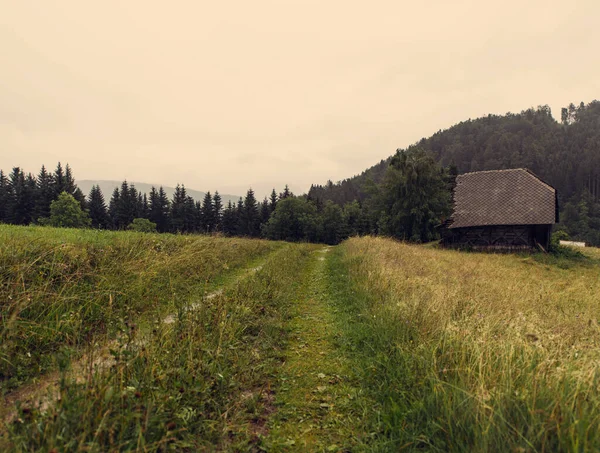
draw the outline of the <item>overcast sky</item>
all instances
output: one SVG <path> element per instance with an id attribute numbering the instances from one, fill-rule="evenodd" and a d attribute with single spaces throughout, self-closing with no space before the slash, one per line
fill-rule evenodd
<path id="1" fill-rule="evenodd" d="M 0 0 L 0 168 L 22 167 L 35 173 L 43 163 L 53 168 L 58 160 L 70 163 L 78 179 L 114 179 L 173 185 L 178 182 L 195 189 L 241 194 L 251 185 L 260 196 L 287 183 L 300 194 L 312 184 L 352 176 L 409 144 L 464 119 L 549 104 L 556 119 L 567 103 L 600 99 L 600 1 L 586 1 L 378 1 L 326 0 L 182 1 Z"/>

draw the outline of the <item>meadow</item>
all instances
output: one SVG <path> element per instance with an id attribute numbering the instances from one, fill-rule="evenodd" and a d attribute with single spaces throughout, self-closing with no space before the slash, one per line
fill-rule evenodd
<path id="1" fill-rule="evenodd" d="M 570 258 L 541 255 L 500 255 L 461 252 L 408 245 L 379 238 L 350 239 L 339 248 L 335 262 L 338 275 L 349 274 L 347 283 L 339 285 L 338 307 L 345 315 L 345 344 L 360 365 L 362 382 L 379 405 L 372 425 L 382 434 L 373 449 L 392 451 L 399 448 L 439 451 L 597 451 L 600 447 L 600 398 L 599 394 L 600 320 L 600 255 L 596 249 L 587 249 L 584 257 L 569 253 Z"/>
<path id="2" fill-rule="evenodd" d="M 4 403 L 0 409 L 0 450 L 5 451 L 475 451 L 596 451 L 600 448 L 599 345 L 600 253 L 595 249 L 558 256 L 537 254 L 501 255 L 452 251 L 371 237 L 353 238 L 336 247 L 193 235 L 169 235 L 7 226 L 0 225 L 0 386 Z"/>

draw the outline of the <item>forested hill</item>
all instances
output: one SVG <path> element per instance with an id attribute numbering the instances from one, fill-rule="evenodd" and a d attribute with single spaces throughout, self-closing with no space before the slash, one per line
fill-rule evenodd
<path id="1" fill-rule="evenodd" d="M 560 121 L 554 119 L 548 106 L 525 110 L 517 114 L 491 115 L 473 120 L 469 119 L 421 140 L 407 149 L 420 148 L 432 154 L 442 166 L 456 165 L 460 174 L 473 171 L 523 167 L 528 168 L 557 189 L 564 221 L 573 236 L 584 237 L 596 243 L 598 238 L 591 239 L 587 229 L 595 230 L 591 233 L 600 235 L 600 156 L 600 101 L 594 101 L 588 104 L 571 105 L 562 109 Z M 369 181 L 380 182 L 385 174 L 389 159 L 385 159 L 359 175 L 334 184 L 330 182 L 324 186 L 313 185 L 308 193 L 312 199 L 331 200 L 339 204 L 344 204 L 355 199 L 362 201 L 368 197 Z"/>

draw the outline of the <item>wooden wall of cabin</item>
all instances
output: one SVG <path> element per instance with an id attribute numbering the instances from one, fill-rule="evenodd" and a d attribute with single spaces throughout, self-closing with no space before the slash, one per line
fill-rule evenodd
<path id="1" fill-rule="evenodd" d="M 517 250 L 518 249 L 530 249 L 536 247 L 536 242 L 547 250 L 549 245 L 551 225 L 499 225 L 495 226 L 488 226 L 448 229 L 443 232 L 442 241 L 444 246 L 456 248 L 471 248 L 476 249 L 483 248 Z"/>

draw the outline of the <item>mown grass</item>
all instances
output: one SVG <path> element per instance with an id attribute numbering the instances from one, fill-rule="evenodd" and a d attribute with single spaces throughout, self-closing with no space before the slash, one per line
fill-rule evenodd
<path id="1" fill-rule="evenodd" d="M 167 325 L 161 317 L 155 318 L 154 329 L 146 332 L 132 328 L 119 347 L 113 351 L 116 361 L 110 370 L 92 370 L 83 382 L 65 375 L 60 384 L 60 395 L 56 403 L 47 408 L 20 406 L 18 419 L 8 426 L 1 446 L 16 451 L 209 451 L 215 450 L 244 451 L 257 447 L 265 430 L 266 419 L 272 408 L 271 382 L 282 359 L 281 347 L 285 344 L 287 312 L 297 284 L 296 276 L 311 255 L 309 245 L 289 245 L 271 255 L 263 267 L 224 292 L 198 303 L 198 299 L 189 298 L 182 306 L 176 322 Z"/>
<path id="2" fill-rule="evenodd" d="M 344 330 L 344 350 L 352 358 L 364 390 L 377 402 L 364 421 L 364 429 L 378 434 L 359 447 L 366 451 L 426 450 L 433 451 L 600 451 L 600 329 L 598 323 L 600 315 L 600 270 L 597 251 L 586 251 L 587 260 L 529 256 L 464 253 L 407 245 L 385 239 L 363 238 L 346 241 L 333 255 L 328 272 L 336 297 L 332 298 L 340 312 L 340 324 Z"/>
<path id="3" fill-rule="evenodd" d="M 140 315 L 151 310 L 167 310 L 225 274 L 280 247 L 278 243 L 254 240 L 216 238 L 205 236 L 183 236 L 27 227 L 0 225 L 0 395 L 31 379 L 54 369 L 58 359 L 66 361 L 91 342 L 102 342 L 106 336 L 114 337 L 126 323 L 137 322 Z"/>

